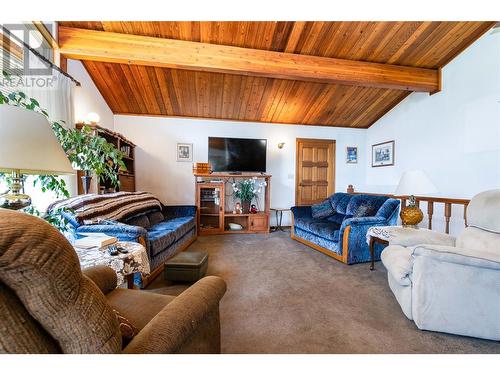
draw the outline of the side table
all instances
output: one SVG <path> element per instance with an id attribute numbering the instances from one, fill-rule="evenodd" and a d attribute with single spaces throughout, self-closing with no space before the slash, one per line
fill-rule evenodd
<path id="1" fill-rule="evenodd" d="M 369 245 L 371 260 L 370 270 L 374 270 L 374 245 L 377 243 L 388 245 L 389 243 L 396 244 L 406 247 L 415 245 L 416 244 L 449 244 L 450 246 L 454 246 L 454 237 L 447 234 L 440 233 L 424 228 L 415 228 L 399 226 L 376 226 L 368 229 L 366 236 L 366 240 Z"/>
<path id="2" fill-rule="evenodd" d="M 383 244 L 384 245 L 388 245 L 389 241 L 392 236 L 392 232 L 394 228 L 401 228 L 403 227 L 385 226 L 376 226 L 374 227 L 370 227 L 367 232 L 366 237 L 370 252 L 370 257 L 371 261 L 370 270 L 374 270 L 374 266 L 375 248 L 374 250 L 375 243 Z"/>
<path id="3" fill-rule="evenodd" d="M 99 265 L 104 265 L 113 269 L 117 275 L 117 286 L 122 285 L 126 280 L 128 289 L 133 289 L 134 285 L 133 280 L 133 274 L 139 272 L 146 277 L 150 272 L 150 265 L 146 250 L 143 245 L 135 242 L 119 241 L 116 245 L 129 251 L 126 254 L 120 253 L 114 256 L 110 255 L 106 248 L 101 249 L 95 248 L 80 248 L 73 246 L 79 258 L 81 267 L 83 269 Z"/>
<path id="4" fill-rule="evenodd" d="M 276 225 L 274 230 L 272 231 L 285 231 L 283 227 L 282 226 L 283 212 L 290 211 L 291 211 L 290 208 L 270 208 L 271 211 L 275 211 L 276 219 Z"/>

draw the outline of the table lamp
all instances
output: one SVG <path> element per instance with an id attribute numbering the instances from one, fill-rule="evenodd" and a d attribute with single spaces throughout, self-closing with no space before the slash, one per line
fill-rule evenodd
<path id="1" fill-rule="evenodd" d="M 404 172 L 401 178 L 394 194 L 396 196 L 409 196 L 408 205 L 401 209 L 400 216 L 404 227 L 418 228 L 418 224 L 423 220 L 423 213 L 417 205 L 415 195 L 419 195 L 421 196 L 429 194 L 437 193 L 437 189 L 424 172 L 420 170 L 412 170 Z"/>
<path id="2" fill-rule="evenodd" d="M 29 174 L 38 175 L 50 175 L 73 174 L 74 172 L 68 159 L 45 116 L 41 114 L 24 108 L 3 104 L 0 108 L 0 172 L 11 173 L 11 179 L 8 192 L 0 195 L 0 208 L 21 209 L 31 204 L 31 198 L 24 193 L 23 182 L 23 175 Z"/>

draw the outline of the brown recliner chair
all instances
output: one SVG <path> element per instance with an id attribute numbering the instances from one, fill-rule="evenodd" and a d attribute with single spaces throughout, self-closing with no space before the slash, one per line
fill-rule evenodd
<path id="1" fill-rule="evenodd" d="M 219 302 L 226 290 L 226 285 L 221 278 L 211 276 L 203 278 L 180 295 L 175 297 L 134 290 L 116 289 L 116 274 L 108 267 L 95 267 L 82 273 L 77 256 L 69 242 L 54 228 L 43 220 L 18 212 L 0 209 L 0 352 L 9 353 L 213 353 L 220 353 Z M 122 337 L 114 309 L 129 320 L 140 332 L 123 348 Z"/>

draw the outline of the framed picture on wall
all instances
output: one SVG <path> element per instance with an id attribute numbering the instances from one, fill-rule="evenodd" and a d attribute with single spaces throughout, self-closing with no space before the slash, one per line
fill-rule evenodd
<path id="1" fill-rule="evenodd" d="M 349 147 L 349 145 L 346 149 L 346 163 L 351 164 L 357 163 L 358 161 L 358 148 L 356 147 Z"/>
<path id="2" fill-rule="evenodd" d="M 192 162 L 193 160 L 193 144 L 183 143 L 178 143 L 177 146 L 177 161 L 184 162 Z"/>
<path id="3" fill-rule="evenodd" d="M 394 164 L 394 159 L 395 141 L 388 141 L 381 143 L 372 145 L 372 167 L 393 166 Z"/>

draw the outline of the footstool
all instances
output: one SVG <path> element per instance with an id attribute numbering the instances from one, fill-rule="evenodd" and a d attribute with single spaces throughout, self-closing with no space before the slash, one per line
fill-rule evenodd
<path id="1" fill-rule="evenodd" d="M 208 265 L 208 253 L 201 251 L 197 252 L 193 251 L 186 251 L 178 254 L 167 261 L 166 260 L 164 271 L 164 278 L 169 281 L 192 282 L 198 281 L 200 279 L 205 275 Z"/>

